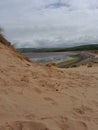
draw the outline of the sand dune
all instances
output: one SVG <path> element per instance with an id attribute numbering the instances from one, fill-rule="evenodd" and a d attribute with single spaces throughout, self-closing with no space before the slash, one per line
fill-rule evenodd
<path id="1" fill-rule="evenodd" d="M 30 61 L 19 53 L 12 47 L 8 44 L 4 44 L 5 41 L 0 40 L 1 41 L 0 48 L 0 130 L 98 130 L 98 65 L 91 67 L 83 66 L 76 68 L 62 69 L 51 66 L 42 66 L 37 64 Z"/>

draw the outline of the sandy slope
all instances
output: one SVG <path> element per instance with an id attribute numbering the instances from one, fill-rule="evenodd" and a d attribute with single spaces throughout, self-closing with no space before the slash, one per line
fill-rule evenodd
<path id="1" fill-rule="evenodd" d="M 11 47 L 7 45 L 0 44 L 0 130 L 98 130 L 98 67 L 96 66 L 89 68 L 85 66 L 76 68 L 66 69 L 60 69 L 53 67 L 46 67 L 30 62 L 25 58 L 19 54 Z"/>

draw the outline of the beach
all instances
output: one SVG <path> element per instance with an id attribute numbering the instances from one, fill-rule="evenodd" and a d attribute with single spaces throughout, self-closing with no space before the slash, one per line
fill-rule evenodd
<path id="1" fill-rule="evenodd" d="M 11 46 L 7 44 L 2 44 L 1 42 L 0 47 L 0 130 L 38 130 L 78 130 L 98 130 L 98 66 L 96 63 L 91 67 L 86 66 L 86 65 L 74 68 L 63 69 L 52 66 L 43 66 L 31 61 L 27 58 L 18 52 Z"/>

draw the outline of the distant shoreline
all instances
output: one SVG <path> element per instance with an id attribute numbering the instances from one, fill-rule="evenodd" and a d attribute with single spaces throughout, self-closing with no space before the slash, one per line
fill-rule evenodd
<path id="1" fill-rule="evenodd" d="M 40 64 L 46 65 L 47 64 L 56 64 L 58 67 L 63 68 L 74 67 L 79 66 L 84 64 L 88 64 L 92 62 L 92 59 L 96 58 L 95 57 L 94 55 L 87 51 L 81 51 L 75 52 L 76 51 L 72 52 L 53 52 L 37 53 L 22 53 L 26 56 L 31 60 Z"/>
<path id="2" fill-rule="evenodd" d="M 76 51 L 89 51 L 94 50 L 98 51 L 98 44 L 90 44 L 88 45 L 83 45 L 77 46 L 66 48 L 17 48 L 20 52 L 25 53 L 38 53 L 38 52 L 42 53 L 49 52 L 63 52 Z"/>

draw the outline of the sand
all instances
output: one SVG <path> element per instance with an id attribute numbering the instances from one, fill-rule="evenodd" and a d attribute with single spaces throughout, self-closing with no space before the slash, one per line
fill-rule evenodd
<path id="1" fill-rule="evenodd" d="M 0 130 L 98 130 L 98 65 L 91 67 L 83 66 L 75 68 L 63 69 L 51 66 L 43 66 L 36 63 L 31 62 L 26 58 L 20 54 L 14 49 L 10 46 L 6 44 L 0 44 Z"/>

